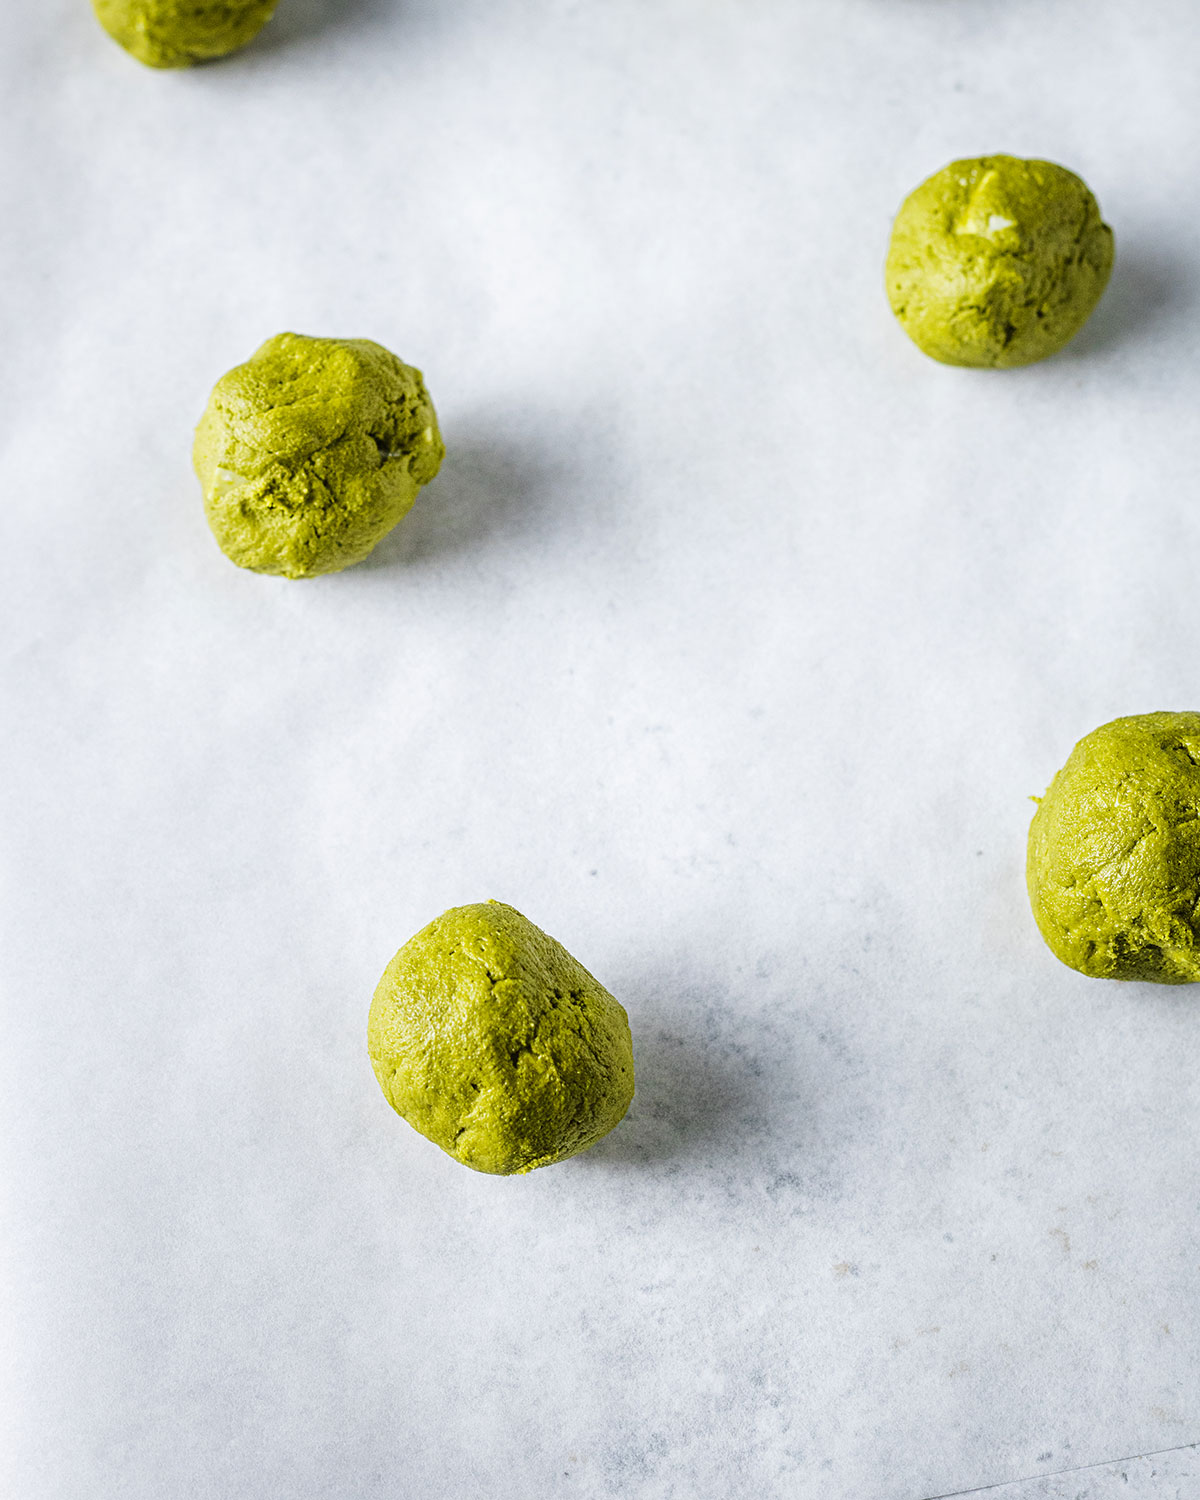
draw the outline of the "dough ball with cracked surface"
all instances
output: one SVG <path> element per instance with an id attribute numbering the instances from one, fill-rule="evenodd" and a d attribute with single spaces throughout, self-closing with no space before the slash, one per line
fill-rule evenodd
<path id="1" fill-rule="evenodd" d="M 887 292 L 894 313 L 916 345 L 936 360 L 953 365 L 998 368 L 1026 365 L 1056 353 L 1083 327 L 1108 283 L 1114 256 L 1114 238 L 1085 182 L 1068 170 L 1051 162 L 1002 155 L 954 161 L 919 186 L 904 202 L 894 222 L 886 265 Z"/>
<path id="2" fill-rule="evenodd" d="M 634 1070 L 630 1030 L 624 1009 L 565 949 L 511 906 L 490 901 L 449 909 L 406 943 L 388 965 L 375 992 L 368 1021 L 368 1047 L 373 1067 L 387 1100 L 414 1128 L 462 1164 L 485 1173 L 508 1175 L 555 1163 L 589 1148 L 622 1120 L 634 1095 Z"/>
<path id="3" fill-rule="evenodd" d="M 410 509 L 420 488 L 436 475 L 445 452 L 422 373 L 372 341 L 327 339 L 284 333 L 266 342 L 249 361 L 226 373 L 214 388 L 196 434 L 193 456 L 211 529 L 225 554 L 241 567 L 296 579 L 340 570 L 362 560 Z"/>
<path id="4" fill-rule="evenodd" d="M 1049 947 L 1062 962 L 1091 977 L 1187 984 L 1200 980 L 1200 712 L 1158 712 L 1118 719 L 1093 731 L 1078 743 L 1042 798 L 1030 827 L 1026 878 L 1035 919 Z"/>
<path id="5" fill-rule="evenodd" d="M 278 0 L 92 0 L 98 20 L 110 36 L 142 63 L 155 68 L 180 68 L 222 57 L 248 44 L 272 16 Z"/>

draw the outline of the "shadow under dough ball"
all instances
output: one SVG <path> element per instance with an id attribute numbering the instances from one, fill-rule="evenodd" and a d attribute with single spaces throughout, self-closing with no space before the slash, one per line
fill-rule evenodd
<path id="1" fill-rule="evenodd" d="M 894 222 L 886 265 L 886 285 L 893 312 L 913 341 L 931 358 L 953 365 L 992 368 L 1022 366 L 1056 353 L 1084 326 L 1108 283 L 1114 256 L 1113 231 L 1102 221 L 1096 200 L 1081 178 L 1055 163 L 999 155 L 953 162 L 920 185 L 903 204 Z"/>
<path id="2" fill-rule="evenodd" d="M 180 68 L 222 57 L 248 44 L 270 19 L 278 0 L 93 0 L 96 16 L 109 35 L 142 63 L 155 68 Z"/>
<path id="3" fill-rule="evenodd" d="M 372 341 L 323 339 L 285 333 L 266 342 L 248 362 L 230 371 L 217 383 L 197 429 L 193 454 L 210 526 L 224 553 L 240 567 L 295 579 L 338 571 L 362 560 L 409 511 L 420 488 L 435 477 L 445 452 L 422 373 Z"/>
<path id="4" fill-rule="evenodd" d="M 1028 839 L 1027 882 L 1035 920 L 1048 946 L 1063 963 L 1091 977 L 1178 984 L 1200 981 L 1200 713 L 1159 712 L 1114 720 L 1081 739 L 1051 783 L 1033 818 Z"/>
<path id="5" fill-rule="evenodd" d="M 624 1008 L 560 945 L 511 906 L 491 901 L 447 910 L 404 945 L 385 970 L 372 1001 L 368 1025 L 368 1051 L 381 1088 L 394 1109 L 419 1132 L 459 1162 L 481 1172 L 508 1176 L 557 1162 L 589 1148 L 622 1120 L 634 1095 L 634 1068 L 630 1030 Z"/>

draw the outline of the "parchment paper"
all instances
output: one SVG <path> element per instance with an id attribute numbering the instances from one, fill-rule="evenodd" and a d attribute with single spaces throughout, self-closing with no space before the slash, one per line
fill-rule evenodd
<path id="1" fill-rule="evenodd" d="M 1189 990 L 1088 981 L 1057 965 L 1034 931 L 1022 884 L 1030 806 L 1080 736 L 1118 714 L 1199 707 L 1200 21 L 1190 0 L 340 0 L 283 0 L 268 32 L 236 59 L 185 74 L 151 74 L 108 42 L 83 0 L 38 0 L 0 13 L 0 526 L 3 539 L 3 1163 L 6 1493 L 23 1500 L 453 1500 L 623 1496 L 643 1500 L 919 1500 L 992 1485 L 1014 1500 L 1199 1493 L 1198 1000 Z M 628 1007 L 639 1089 L 628 1120 L 590 1154 L 522 1179 L 490 1179 L 458 1168 L 389 1111 L 364 1052 L 368 1000 L 393 950 L 446 906 L 493 896 L 512 903 L 569 947 Z M 191 434 L 213 380 L 278 330 L 376 338 L 425 371 L 450 449 L 443 473 L 366 565 L 301 584 L 236 571 L 208 535 L 189 461 Z M 1064 355 L 1019 372 L 954 371 L 923 359 L 890 318 L 880 276 L 890 219 L 906 192 L 952 157 L 1000 150 L 1057 159 L 1088 179 L 1117 235 L 1117 271 L 1095 319 Z"/>

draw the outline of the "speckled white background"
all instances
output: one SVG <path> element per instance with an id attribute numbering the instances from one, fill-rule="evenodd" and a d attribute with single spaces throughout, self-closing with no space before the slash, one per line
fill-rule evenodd
<path id="1" fill-rule="evenodd" d="M 1200 1434 L 1200 1007 L 1188 991 L 1087 982 L 1055 964 L 1034 932 L 1021 881 L 1029 807 L 1078 736 L 1119 713 L 1200 706 L 1200 128 L 1200 20 L 1192 0 L 283 0 L 269 33 L 237 59 L 183 76 L 143 71 L 101 35 L 84 0 L 39 0 L 0 12 L 0 416 L 4 1050 L 1 1065 L 4 1493 L 18 1500 L 452 1500 L 622 1496 L 638 1500 L 912 1500 L 1005 1483 L 998 1500 L 1200 1495 L 1194 1449 Z M 369 993 L 393 949 L 444 906 L 496 895 L 566 943 L 628 1006 L 640 1076 L 628 1121 L 590 1155 L 521 1180 L 486 1179 L 457 1168 L 387 1109 L 364 1056 Z M 451 451 L 441 476 L 366 566 L 302 585 L 237 572 L 208 536 L 188 462 L 191 431 L 213 379 L 279 329 L 377 338 L 426 371 Z M 988 376 L 926 362 L 892 323 L 880 286 L 888 223 L 904 192 L 953 156 L 999 150 L 1056 157 L 1088 178 L 1118 236 L 1118 266 L 1106 302 L 1070 352 L 1033 369 Z"/>

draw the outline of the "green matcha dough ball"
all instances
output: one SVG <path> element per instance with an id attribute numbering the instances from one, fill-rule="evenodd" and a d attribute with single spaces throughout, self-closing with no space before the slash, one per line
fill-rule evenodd
<path id="1" fill-rule="evenodd" d="M 1033 819 L 1028 840 L 1027 882 L 1035 919 L 1047 944 L 1061 961 L 1088 976 L 1175 984 L 1200 981 L 1200 712 L 1159 712 L 1113 720 L 1082 739 L 1054 778 Z"/>
<path id="2" fill-rule="evenodd" d="M 154 68 L 180 68 L 227 55 L 250 42 L 270 19 L 278 0 L 93 0 L 95 12 L 106 31 L 138 60 Z"/>
<path id="3" fill-rule="evenodd" d="M 337 571 L 361 561 L 410 509 L 420 488 L 434 478 L 445 454 L 434 411 L 420 372 L 371 341 L 323 339 L 285 333 L 266 342 L 248 362 L 228 372 L 215 386 L 196 433 L 193 462 L 202 486 L 208 522 L 221 548 L 234 563 L 250 570 L 299 578 Z"/>
<path id="4" fill-rule="evenodd" d="M 1085 182 L 1066 169 L 1050 162 L 1000 155 L 952 162 L 917 188 L 905 201 L 894 222 L 886 265 L 886 285 L 892 309 L 905 330 L 922 351 L 945 364 L 1000 368 L 1029 364 L 1057 352 L 1083 327 L 1108 283 L 1114 256 L 1113 236 Z"/>
<path id="5" fill-rule="evenodd" d="M 491 1174 L 523 1173 L 567 1158 L 589 1148 L 622 1120 L 634 1095 L 634 1070 L 630 1030 L 624 1008 L 559 944 L 509 905 L 491 901 L 449 909 L 406 943 L 388 965 L 375 992 L 368 1022 L 368 1047 L 374 1070 L 389 1103 L 419 1132 L 467 1167 Z"/>

